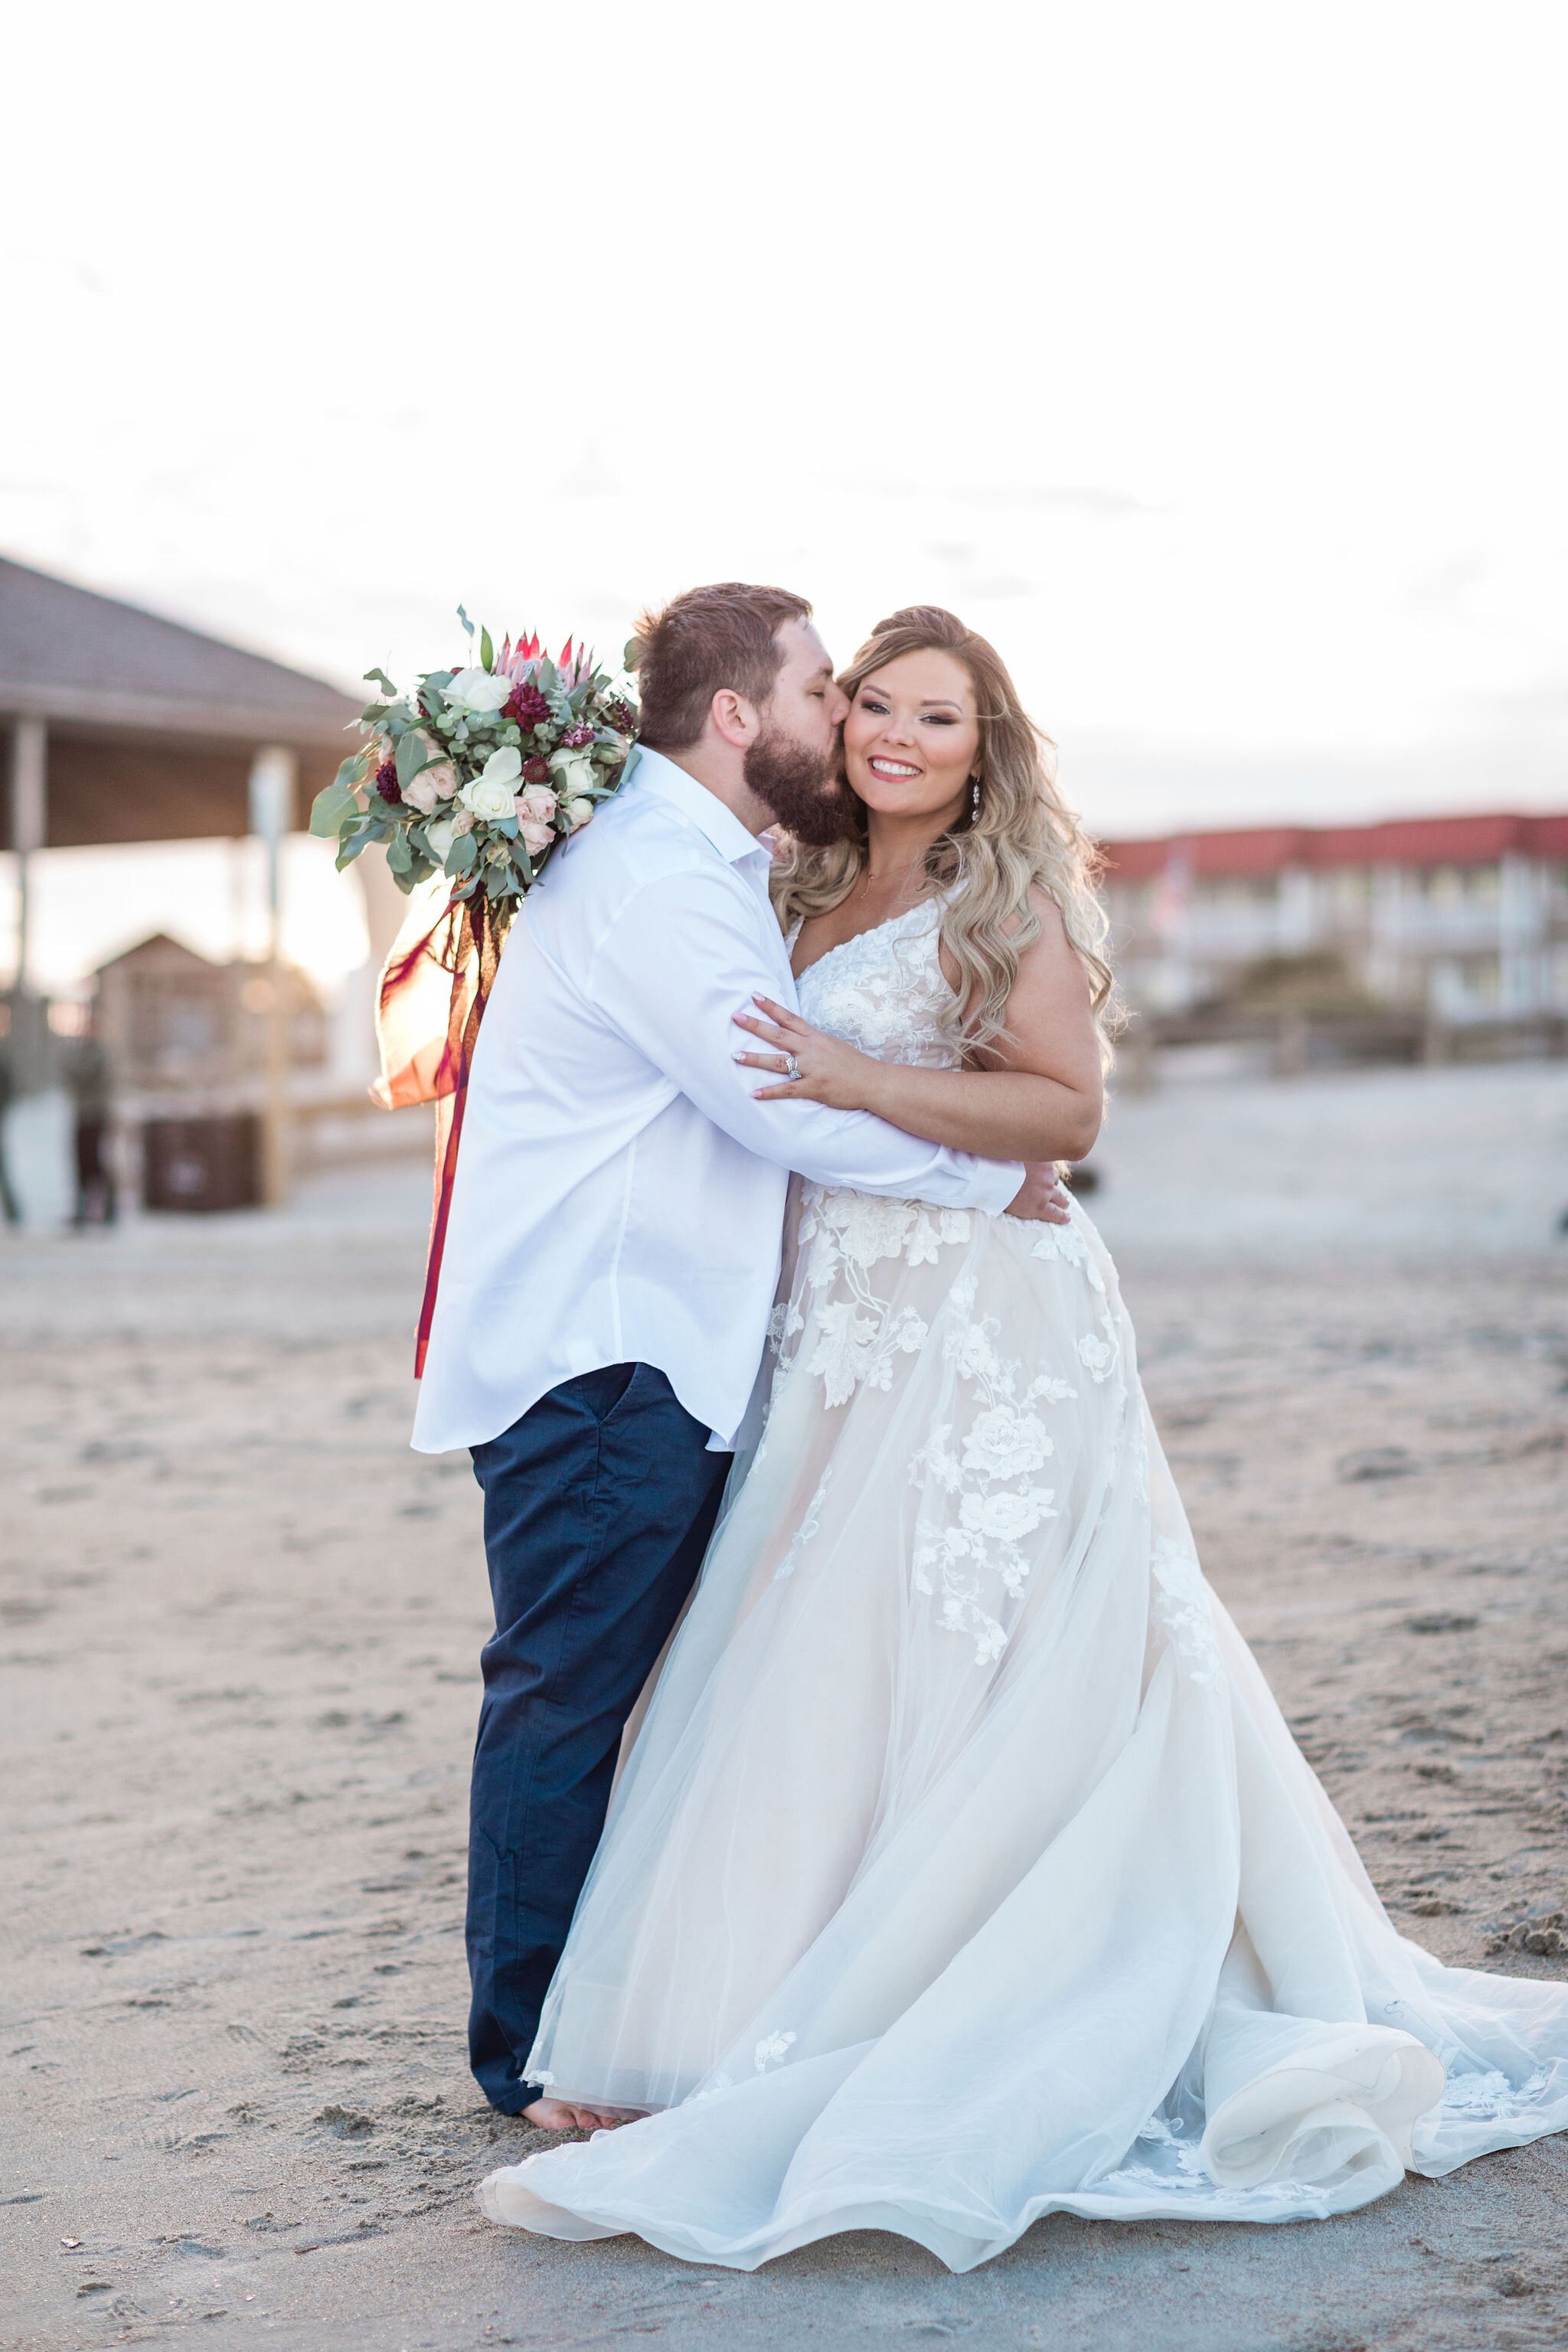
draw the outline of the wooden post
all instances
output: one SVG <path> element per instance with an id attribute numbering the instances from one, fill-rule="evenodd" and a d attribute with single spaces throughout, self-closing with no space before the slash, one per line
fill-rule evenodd
<path id="1" fill-rule="evenodd" d="M 41 717 L 19 716 L 13 722 L 10 787 L 12 844 L 16 858 L 18 900 L 16 968 L 11 1021 L 14 1082 L 18 1092 L 30 1094 L 44 1084 L 46 1058 L 42 1005 L 31 996 L 28 986 L 32 920 L 32 858 L 47 844 L 47 723 Z"/>
<path id="2" fill-rule="evenodd" d="M 281 942 L 280 845 L 292 823 L 297 764 L 293 752 L 279 747 L 263 747 L 254 754 L 250 776 L 250 814 L 252 830 L 262 838 L 267 853 L 268 928 L 266 1077 L 262 1118 L 262 1199 L 267 1206 L 282 1206 L 288 1198 L 289 1168 L 289 1028 Z"/>
<path id="3" fill-rule="evenodd" d="M 19 992 L 26 989 L 29 940 L 29 866 L 32 855 L 45 846 L 47 835 L 47 724 L 37 717 L 19 717 L 14 721 L 11 774 L 12 844 L 17 858 L 19 904 L 16 985 Z"/>

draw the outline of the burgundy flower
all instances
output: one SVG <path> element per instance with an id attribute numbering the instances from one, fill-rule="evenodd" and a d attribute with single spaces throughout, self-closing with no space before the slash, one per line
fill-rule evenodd
<path id="1" fill-rule="evenodd" d="M 524 782 L 531 785 L 549 783 L 552 772 L 548 759 L 542 755 L 536 754 L 526 759 L 522 763 L 521 776 Z"/>
<path id="2" fill-rule="evenodd" d="M 515 685 L 501 715 L 516 721 L 522 727 L 531 729 L 549 719 L 551 713 L 550 706 L 545 697 L 531 680 Z"/>
<path id="3" fill-rule="evenodd" d="M 591 724 L 578 723 L 565 731 L 561 738 L 563 748 L 579 749 L 592 744 L 595 739 L 595 731 Z"/>
<path id="4" fill-rule="evenodd" d="M 374 789 L 384 802 L 394 804 L 399 804 L 402 797 L 395 762 L 389 760 L 383 762 L 377 770 L 374 779 Z"/>
<path id="5" fill-rule="evenodd" d="M 605 705 L 605 714 L 608 724 L 619 733 L 630 735 L 635 728 L 635 715 L 629 705 L 621 698 L 612 698 Z"/>

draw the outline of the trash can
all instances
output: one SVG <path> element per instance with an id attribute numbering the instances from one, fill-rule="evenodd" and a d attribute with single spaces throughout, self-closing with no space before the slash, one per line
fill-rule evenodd
<path id="1" fill-rule="evenodd" d="M 196 1212 L 225 1211 L 258 1205 L 261 1198 L 260 1121 L 256 1114 L 250 1112 L 183 1118 L 159 1118 L 147 1120 L 143 1128 L 142 1206 L 148 1210 Z"/>

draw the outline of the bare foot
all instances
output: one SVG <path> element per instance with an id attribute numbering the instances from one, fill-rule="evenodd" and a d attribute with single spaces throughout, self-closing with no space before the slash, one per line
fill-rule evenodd
<path id="1" fill-rule="evenodd" d="M 623 2120 L 622 2116 L 574 2103 L 545 2096 L 537 2100 L 521 2112 L 521 2119 L 537 2128 L 562 2132 L 578 2129 L 591 2131 L 613 2126 Z"/>

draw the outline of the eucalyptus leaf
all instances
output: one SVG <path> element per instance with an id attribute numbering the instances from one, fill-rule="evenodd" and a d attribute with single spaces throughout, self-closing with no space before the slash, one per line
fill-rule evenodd
<path id="1" fill-rule="evenodd" d="M 384 688 L 388 695 L 396 698 L 398 690 L 384 670 L 377 667 L 374 667 L 362 675 L 365 681 L 378 684 Z"/>
<path id="2" fill-rule="evenodd" d="M 345 824 L 360 814 L 356 793 L 344 783 L 341 769 L 339 778 L 318 793 L 312 803 L 309 830 L 316 837 L 331 838 L 337 836 Z"/>
<path id="3" fill-rule="evenodd" d="M 453 877 L 464 877 L 472 872 L 478 861 L 479 846 L 475 835 L 468 833 L 455 839 L 446 863 L 446 871 Z"/>
<path id="4" fill-rule="evenodd" d="M 480 664 L 487 672 L 493 672 L 494 665 L 494 651 L 493 645 L 488 627 L 481 627 L 479 637 L 479 649 Z"/>
<path id="5" fill-rule="evenodd" d="M 474 625 L 469 619 L 463 606 L 460 604 L 457 610 L 458 616 L 468 637 L 472 639 L 475 633 Z"/>
<path id="6" fill-rule="evenodd" d="M 422 769 L 431 763 L 422 739 L 416 731 L 411 730 L 400 738 L 396 745 L 395 764 L 399 785 L 405 792 Z"/>
<path id="7" fill-rule="evenodd" d="M 387 862 L 394 874 L 403 874 L 409 871 L 413 863 L 413 856 L 406 827 L 399 827 L 393 834 L 387 845 Z"/>

